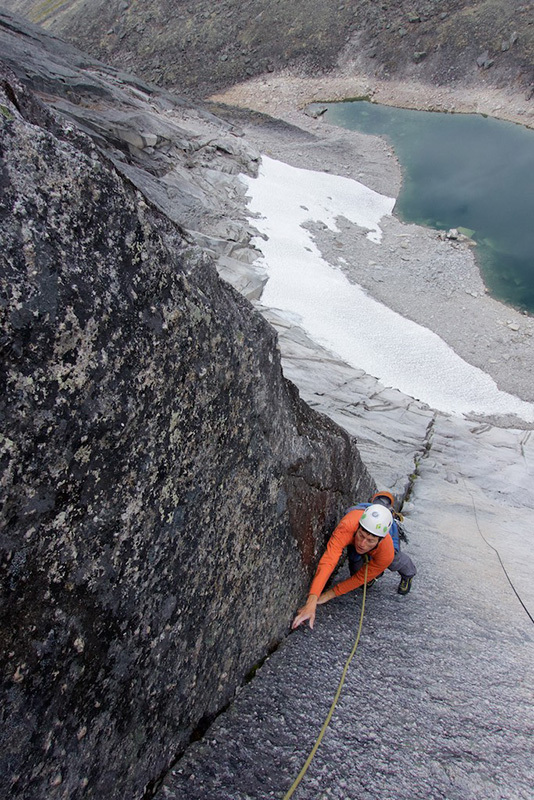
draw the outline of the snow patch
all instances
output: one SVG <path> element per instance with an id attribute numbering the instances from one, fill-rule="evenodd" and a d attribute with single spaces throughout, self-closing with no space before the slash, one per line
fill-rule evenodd
<path id="1" fill-rule="evenodd" d="M 305 225 L 311 222 L 322 222 L 332 231 L 338 231 L 336 219 L 343 217 L 365 229 L 367 237 L 376 244 L 378 259 L 382 232 L 379 222 L 394 209 L 395 199 L 379 194 L 353 179 L 294 167 L 263 155 L 258 178 L 242 177 L 246 186 L 254 225 L 260 234 L 253 242 L 263 256 L 258 260 L 269 276 L 262 297 L 262 304 L 298 318 L 302 327 L 310 337 L 354 367 L 362 369 L 382 382 L 445 413 L 459 414 L 472 413 L 492 415 L 514 414 L 529 422 L 534 421 L 534 405 L 500 390 L 488 374 L 464 361 L 434 332 L 403 317 L 367 295 L 360 286 L 350 283 L 340 269 L 327 263 L 322 257 Z"/>

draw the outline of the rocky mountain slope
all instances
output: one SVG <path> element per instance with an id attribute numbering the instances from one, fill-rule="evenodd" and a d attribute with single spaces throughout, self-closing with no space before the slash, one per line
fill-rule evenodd
<path id="1" fill-rule="evenodd" d="M 277 121 L 229 110 L 226 123 L 196 105 L 97 61 L 3 13 L 0 28 L 4 72 L 0 105 L 3 157 L 2 265 L 7 277 L 3 308 L 5 374 L 2 489 L 8 500 L 2 543 L 3 726 L 1 784 L 5 796 L 29 798 L 148 797 L 173 759 L 227 701 L 245 674 L 286 631 L 326 535 L 348 496 L 364 497 L 373 483 L 359 453 L 375 479 L 403 494 L 410 483 L 412 502 L 405 504 L 411 551 L 421 571 L 407 607 L 394 591 L 378 598 L 346 722 L 345 749 L 333 740 L 328 794 L 392 797 L 402 780 L 408 797 L 446 796 L 476 799 L 481 779 L 489 797 L 513 796 L 532 784 L 528 748 L 531 702 L 531 627 L 517 598 L 533 611 L 532 581 L 523 543 L 533 498 L 531 431 L 496 428 L 490 421 L 449 418 L 347 366 L 309 340 L 297 324 L 269 309 L 261 309 L 280 333 L 278 342 L 250 305 L 217 278 L 212 264 L 250 299 L 259 298 L 264 277 L 256 263 L 237 174 L 256 171 L 260 150 L 305 166 L 345 164 L 385 192 L 396 170 L 383 145 L 341 135 L 328 139 Z M 198 748 L 193 748 L 161 793 L 184 797 L 200 771 L 196 792 L 232 796 L 264 792 L 266 771 L 271 790 L 285 789 L 301 761 L 303 723 L 311 741 L 354 615 L 354 596 L 345 604 L 327 606 L 328 626 L 311 650 L 304 635 L 297 656 L 258 694 L 242 693 L 254 736 L 233 707 Z M 391 682 L 387 715 L 378 710 L 364 730 L 353 724 L 360 705 Z M 353 758 L 365 747 L 371 771 L 381 763 L 380 796 L 365 769 L 355 784 Z M 280 375 L 280 354 L 284 368 L 309 403 L 340 423 L 340 429 L 306 407 Z M 321 704 L 300 686 L 307 669 L 321 688 Z M 312 796 L 325 787 L 320 776 L 312 779 Z M 42 5 L 41 10 L 60 10 L 68 4 Z M 424 718 L 432 734 L 418 736 Z M 285 659 L 283 649 L 265 675 Z"/>
<path id="2" fill-rule="evenodd" d="M 94 0 L 89 4 L 80 0 L 46 3 L 29 0 L 4 0 L 4 5 L 53 31 L 107 62 L 131 70 L 149 80 L 198 95 L 207 95 L 250 77 L 287 68 L 304 75 L 320 75 L 348 64 L 371 77 L 413 79 L 433 84 L 487 85 L 513 87 L 529 95 L 534 87 L 534 3 L 512 0 L 426 0 L 376 3 L 372 0 L 347 0 L 338 3 L 327 0 L 302 0 L 298 3 L 281 0 L 267 0 L 259 6 L 251 0 L 241 2 L 198 0 L 160 0 L 148 3 L 122 0 Z"/>
<path id="3" fill-rule="evenodd" d="M 105 66 L 2 12 L 0 18 L 2 65 L 0 88 L 1 200 L 0 204 L 1 330 L 1 637 L 2 709 L 0 784 L 3 796 L 26 798 L 142 797 L 190 739 L 231 697 L 245 676 L 285 634 L 333 522 L 354 496 L 366 495 L 374 485 L 349 434 L 305 405 L 294 386 L 283 378 L 275 332 L 241 295 L 218 277 L 211 257 L 194 240 L 210 240 L 216 224 L 230 225 L 217 199 L 232 189 L 224 177 L 254 166 L 257 157 L 226 124 L 205 112 Z"/>

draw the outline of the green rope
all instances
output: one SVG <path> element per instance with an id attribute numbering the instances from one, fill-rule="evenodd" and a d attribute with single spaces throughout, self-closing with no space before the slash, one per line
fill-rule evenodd
<path id="1" fill-rule="evenodd" d="M 351 652 L 346 661 L 334 698 L 327 716 L 314 745 L 305 763 L 291 787 L 284 797 L 284 800 L 289 800 L 301 781 L 310 765 L 331 720 L 342 690 L 348 670 L 350 664 L 355 654 L 360 638 L 362 627 L 366 596 L 368 561 L 365 567 L 365 569 L 362 604 L 358 629 L 355 642 Z"/>

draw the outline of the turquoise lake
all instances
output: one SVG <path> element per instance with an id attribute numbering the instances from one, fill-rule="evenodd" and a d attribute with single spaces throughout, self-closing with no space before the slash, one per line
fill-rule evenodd
<path id="1" fill-rule="evenodd" d="M 475 254 L 485 283 L 493 297 L 534 314 L 534 131 L 521 126 L 473 114 L 458 114 L 414 111 L 379 105 L 365 101 L 314 105 L 328 110 L 323 114 L 328 123 L 363 132 L 386 137 L 394 149 L 402 168 L 403 178 L 401 191 L 395 207 L 396 216 L 407 222 L 413 222 L 442 230 L 459 227 L 476 241 Z"/>

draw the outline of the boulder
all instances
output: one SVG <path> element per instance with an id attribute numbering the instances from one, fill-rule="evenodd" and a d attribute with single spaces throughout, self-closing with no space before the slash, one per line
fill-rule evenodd
<path id="1" fill-rule="evenodd" d="M 374 485 L 349 434 L 305 405 L 294 386 L 283 378 L 275 332 L 234 289 L 220 279 L 210 258 L 131 183 L 81 130 L 50 112 L 5 68 L 0 79 L 0 143 L 2 155 L 0 215 L 1 327 L 1 572 L 2 710 L 0 787 L 3 795 L 27 800 L 88 797 L 141 798 L 200 727 L 227 703 L 247 674 L 285 634 L 337 517 L 354 498 L 368 495 Z"/>

